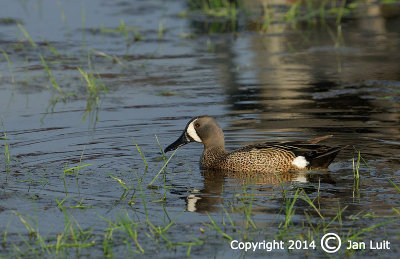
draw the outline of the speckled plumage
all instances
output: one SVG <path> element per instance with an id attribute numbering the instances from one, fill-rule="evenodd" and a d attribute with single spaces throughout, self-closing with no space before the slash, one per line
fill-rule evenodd
<path id="1" fill-rule="evenodd" d="M 265 174 L 270 174 L 276 172 L 286 172 L 296 170 L 302 170 L 310 168 L 323 167 L 327 167 L 333 160 L 337 154 L 343 147 L 335 147 L 333 148 L 315 144 L 329 136 L 318 138 L 306 143 L 297 143 L 293 142 L 279 143 L 262 143 L 245 146 L 231 152 L 226 152 L 225 147 L 224 136 L 222 130 L 213 117 L 205 116 L 199 116 L 190 120 L 180 138 L 165 149 L 165 152 L 176 149 L 178 147 L 191 142 L 201 142 L 204 146 L 204 150 L 200 163 L 202 168 L 223 171 L 247 173 L 255 172 Z M 304 158 L 306 163 L 302 169 L 297 166 L 292 162 L 300 156 Z M 186 131 L 190 128 L 190 134 Z"/>
<path id="2" fill-rule="evenodd" d="M 205 148 L 200 163 L 203 168 L 231 171 L 251 171 L 264 173 L 283 172 L 293 169 L 297 169 L 291 163 L 296 157 L 294 153 L 277 147 L 256 148 L 253 144 L 228 153 L 220 148 Z"/>

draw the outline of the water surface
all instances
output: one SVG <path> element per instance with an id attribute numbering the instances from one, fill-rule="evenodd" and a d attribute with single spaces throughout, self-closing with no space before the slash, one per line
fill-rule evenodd
<path id="1" fill-rule="evenodd" d="M 201 144 L 190 144 L 179 149 L 150 189 L 146 187 L 165 164 L 156 138 L 163 149 L 181 134 L 189 118 L 204 114 L 215 116 L 224 131 L 228 150 L 257 141 L 297 140 L 302 141 L 324 135 L 334 134 L 325 144 L 334 146 L 349 145 L 337 158 L 327 171 L 312 172 L 282 184 L 291 198 L 299 186 L 313 199 L 326 222 L 330 222 L 343 208 L 341 224 L 336 218 L 328 229 L 344 237 L 378 224 L 383 224 L 362 234 L 362 239 L 389 239 L 394 248 L 389 251 L 365 251 L 366 255 L 395 256 L 399 253 L 399 220 L 394 208 L 399 208 L 399 192 L 388 179 L 400 186 L 400 65 L 400 21 L 398 16 L 388 19 L 378 5 L 367 6 L 365 14 L 343 20 L 340 26 L 300 23 L 294 28 L 285 23 L 275 23 L 265 31 L 253 30 L 257 16 L 235 20 L 236 26 L 222 19 L 212 19 L 197 12 L 181 15 L 191 9 L 186 1 L 77 1 L 69 3 L 47 1 L 9 1 L 0 12 L 0 17 L 13 19 L 11 23 L 0 23 L 0 47 L 3 51 L 0 67 L 0 110 L 11 159 L 8 167 L 6 158 L 2 157 L 0 208 L 1 235 L 7 232 L 0 254 L 9 257 L 35 254 L 23 240 L 27 240 L 43 255 L 52 256 L 39 248 L 37 240 L 31 239 L 21 217 L 26 219 L 51 244 L 55 244 L 58 233 L 66 233 L 64 208 L 70 218 L 74 218 L 81 228 L 90 232 L 88 248 L 62 250 L 65 255 L 105 257 L 104 244 L 106 229 L 123 215 L 129 215 L 138 224 L 139 242 L 144 248 L 144 256 L 155 253 L 160 256 L 177 257 L 185 256 L 190 245 L 180 244 L 173 245 L 153 233 L 147 219 L 156 226 L 165 226 L 175 221 L 165 234 L 172 243 L 194 242 L 189 253 L 194 257 L 217 257 L 266 256 L 266 251 L 244 252 L 230 249 L 229 241 L 213 228 L 210 217 L 233 239 L 256 241 L 308 237 L 309 223 L 322 224 L 322 218 L 303 200 L 299 199 L 294 205 L 295 211 L 289 230 L 278 226 L 285 220 L 285 201 L 281 185 L 276 182 L 261 182 L 247 186 L 241 181 L 201 171 L 198 164 L 202 150 Z M 141 255 L 140 247 L 116 229 L 112 244 L 114 256 Z M 100 90 L 93 96 L 78 68 L 95 76 Z M 357 164 L 358 150 L 367 164 L 361 161 L 359 181 L 353 176 L 353 158 Z M 320 248 L 315 251 L 293 251 L 298 257 L 325 255 Z M 41 54 L 62 92 L 56 90 L 48 71 L 41 60 Z M 256 227 L 247 227 L 245 214 L 251 204 L 251 219 Z M 268 254 L 286 257 L 289 251 L 275 250 Z M 120 179 L 131 188 L 126 192 L 116 179 Z M 65 168 L 86 165 L 79 170 L 65 172 Z M 232 228 L 227 215 L 231 216 L 237 226 Z M 134 142 L 138 144 L 145 157 L 145 163 Z M 6 143 L 2 140 L 1 148 L 5 151 Z M 352 256 L 365 256 L 360 251 Z M 343 247 L 340 255 L 347 254 Z"/>

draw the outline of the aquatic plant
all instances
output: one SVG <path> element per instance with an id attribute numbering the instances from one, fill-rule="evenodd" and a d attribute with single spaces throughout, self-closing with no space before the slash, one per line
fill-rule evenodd
<path id="1" fill-rule="evenodd" d="M 15 80 L 13 68 L 12 68 L 10 60 L 8 54 L 2 49 L 3 54 L 7 61 L 7 64 L 10 71 L 11 77 L 11 82 L 13 86 L 15 84 Z"/>
<path id="2" fill-rule="evenodd" d="M 4 152 L 5 166 L 5 170 L 8 175 L 10 172 L 10 159 L 9 146 L 7 140 L 7 136 L 5 128 L 3 119 L 1 119 L 1 123 L 3 130 L 3 134 L 4 138 L 0 138 L 0 140 L 3 140 L 4 142 Z"/>
<path id="3" fill-rule="evenodd" d="M 56 81 L 54 76 L 52 72 L 49 68 L 45 60 L 41 54 L 39 55 L 43 65 L 48 75 L 53 87 L 60 93 L 62 94 L 64 93 L 59 86 Z"/>
<path id="4" fill-rule="evenodd" d="M 234 20 L 237 14 L 237 10 L 241 5 L 241 1 L 233 0 L 235 1 L 225 0 L 190 0 L 189 5 L 191 9 L 199 9 L 204 13 L 211 16 L 220 17 L 228 17 Z"/>
<path id="5" fill-rule="evenodd" d="M 33 48 L 37 48 L 37 45 L 33 40 L 29 34 L 22 25 L 23 24 L 17 23 L 18 28 L 21 30 L 25 37 Z"/>
<path id="6" fill-rule="evenodd" d="M 231 24 L 230 31 L 235 31 L 241 27 L 251 27 L 250 29 L 258 31 L 262 33 L 269 31 L 271 25 L 289 24 L 291 28 L 296 29 L 298 25 L 306 24 L 313 27 L 321 25 L 333 24 L 340 27 L 344 17 L 358 16 L 359 9 L 368 4 L 366 0 L 355 1 L 335 0 L 324 0 L 320 1 L 308 0 L 299 0 L 283 4 L 278 4 L 266 1 L 261 1 L 258 5 L 253 2 L 220 0 L 190 0 L 188 6 L 188 11 L 180 14 L 181 16 L 186 18 L 195 15 L 199 12 L 211 17 L 217 18 L 215 26 L 212 26 L 213 20 L 207 22 L 209 33 L 225 32 L 227 26 L 222 26 L 222 22 Z M 377 4 L 384 5 L 390 5 L 400 2 L 397 0 L 379 1 Z M 239 21 L 240 25 L 236 24 Z M 222 21 L 217 19 L 224 19 Z"/>

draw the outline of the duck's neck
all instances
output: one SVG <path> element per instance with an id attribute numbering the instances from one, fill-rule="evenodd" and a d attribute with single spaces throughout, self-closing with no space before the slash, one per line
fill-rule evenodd
<path id="1" fill-rule="evenodd" d="M 201 165 L 202 167 L 211 169 L 216 167 L 215 166 L 226 156 L 227 153 L 224 146 L 215 146 L 207 147 L 205 146 L 201 160 Z"/>

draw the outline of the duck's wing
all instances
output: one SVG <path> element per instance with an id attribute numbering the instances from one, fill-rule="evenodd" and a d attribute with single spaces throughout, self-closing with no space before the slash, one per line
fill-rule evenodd
<path id="1" fill-rule="evenodd" d="M 313 144 L 296 144 L 296 143 L 289 145 L 288 144 L 280 145 L 280 147 L 286 150 L 293 152 L 296 156 L 304 156 L 309 163 L 308 167 L 315 168 L 326 168 L 330 165 L 337 155 L 341 150 L 348 146 L 331 147 L 323 145 Z"/>
<path id="2" fill-rule="evenodd" d="M 266 143 L 255 144 L 242 147 L 237 151 L 248 151 L 252 149 L 266 150 L 269 149 L 282 150 L 292 152 L 296 157 L 303 156 L 309 164 L 308 167 L 313 168 L 327 168 L 341 150 L 348 146 L 332 147 L 322 145 L 310 143 L 288 142 L 274 142 L 264 142 Z"/>

